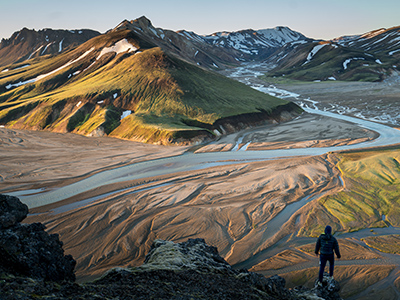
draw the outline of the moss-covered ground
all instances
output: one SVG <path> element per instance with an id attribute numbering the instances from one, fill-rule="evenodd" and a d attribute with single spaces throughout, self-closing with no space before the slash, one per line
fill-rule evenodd
<path id="1" fill-rule="evenodd" d="M 364 228 L 383 227 L 391 226 L 400 227 L 400 148 L 389 150 L 383 150 L 336 154 L 338 160 L 337 167 L 340 171 L 344 186 L 342 190 L 337 193 L 325 196 L 320 198 L 318 204 L 308 213 L 306 222 L 299 235 L 303 235 L 318 236 L 327 222 L 331 224 L 335 231 L 356 231 Z"/>

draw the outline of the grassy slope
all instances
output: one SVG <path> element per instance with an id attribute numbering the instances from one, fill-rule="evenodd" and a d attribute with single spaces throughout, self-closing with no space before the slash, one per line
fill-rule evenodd
<path id="1" fill-rule="evenodd" d="M 203 131 L 219 119 L 247 113 L 270 112 L 278 106 L 289 102 L 266 95 L 237 82 L 212 72 L 207 71 L 168 55 L 160 49 L 147 44 L 143 46 L 129 32 L 127 39 L 141 50 L 138 54 L 120 54 L 116 57 L 112 54 L 105 55 L 99 60 L 95 60 L 103 47 L 111 45 L 124 37 L 123 33 L 117 32 L 107 39 L 103 36 L 95 38 L 76 50 L 57 58 L 35 60 L 30 67 L 0 74 L 0 87 L 4 90 L 0 97 L 0 122 L 14 127 L 33 129 L 45 129 L 57 131 L 72 131 L 86 135 L 100 126 L 106 127 L 105 132 L 117 137 L 132 138 L 153 142 L 157 139 L 169 139 L 178 132 Z M 82 55 L 86 50 L 94 48 L 85 58 L 39 81 L 8 90 L 4 88 L 7 84 L 32 79 L 38 75 L 47 73 Z M 134 113 L 120 122 L 119 118 L 123 110 L 130 110 Z M 69 76 L 75 71 L 82 71 L 77 76 Z M 112 96 L 118 94 L 117 100 Z"/>
<path id="2" fill-rule="evenodd" d="M 319 201 L 320 206 L 312 210 L 307 217 L 307 220 L 299 235 L 318 236 L 327 222 L 333 226 L 335 231 L 355 231 L 363 228 L 393 226 L 400 227 L 400 149 L 392 150 L 349 153 L 338 154 L 339 162 L 337 166 L 342 173 L 342 177 L 345 184 L 344 190 L 338 193 L 322 197 Z M 382 219 L 384 214 L 385 220 Z"/>
<path id="3" fill-rule="evenodd" d="M 377 249 L 382 252 L 388 253 L 399 254 L 400 254 L 400 235 L 387 235 L 383 236 L 373 236 L 362 239 L 369 247 Z"/>

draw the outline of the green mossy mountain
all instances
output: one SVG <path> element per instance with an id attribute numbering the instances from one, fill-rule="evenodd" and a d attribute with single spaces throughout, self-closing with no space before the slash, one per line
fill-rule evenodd
<path id="1" fill-rule="evenodd" d="M 69 132 L 87 135 L 100 135 L 107 134 L 115 137 L 162 144 L 196 142 L 213 138 L 221 134 L 238 129 L 236 117 L 240 119 L 242 126 L 250 125 L 271 119 L 280 119 L 282 111 L 298 113 L 302 110 L 292 103 L 264 94 L 235 81 L 185 61 L 142 38 L 131 29 L 112 31 L 94 38 L 68 52 L 52 57 L 42 57 L 31 59 L 26 62 L 9 66 L 0 73 L 0 124 L 12 128 Z"/>

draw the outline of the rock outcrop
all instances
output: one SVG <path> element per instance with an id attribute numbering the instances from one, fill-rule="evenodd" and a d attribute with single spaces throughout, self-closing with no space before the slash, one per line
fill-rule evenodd
<path id="1" fill-rule="evenodd" d="M 217 248 L 207 245 L 203 239 L 193 239 L 180 243 L 158 240 L 154 242 L 142 266 L 133 268 L 116 268 L 109 271 L 101 278 L 91 283 L 81 284 L 74 283 L 73 270 L 75 263 L 71 256 L 64 256 L 61 243 L 56 235 L 48 235 L 44 230 L 44 225 L 37 223 L 28 225 L 19 223 L 27 214 L 27 207 L 15 197 L 0 195 L 0 299 L 35 299 L 39 298 L 56 299 L 248 299 L 340 299 L 338 282 L 327 278 L 323 287 L 316 286 L 312 291 L 301 286 L 291 290 L 285 288 L 285 279 L 276 275 L 269 278 L 246 270 L 234 270 L 218 253 Z"/>
<path id="2" fill-rule="evenodd" d="M 23 224 L 19 223 L 27 216 L 28 208 L 25 204 L 21 203 L 18 198 L 0 194 L 0 273 L 6 274 L 19 275 L 50 281 L 75 281 L 74 269 L 76 262 L 70 255 L 64 255 L 61 242 L 56 234 L 49 235 L 45 230 L 45 226 L 41 223 Z"/>

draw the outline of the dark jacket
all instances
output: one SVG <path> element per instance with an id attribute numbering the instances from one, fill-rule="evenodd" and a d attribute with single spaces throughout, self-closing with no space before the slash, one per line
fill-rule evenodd
<path id="1" fill-rule="evenodd" d="M 335 237 L 328 233 L 324 233 L 326 234 L 321 234 L 317 241 L 315 248 L 315 254 L 319 254 L 317 253 L 320 252 L 320 254 L 327 255 L 333 254 L 333 250 L 338 258 L 342 257 L 341 256 L 339 250 L 339 246 L 337 241 Z"/>

